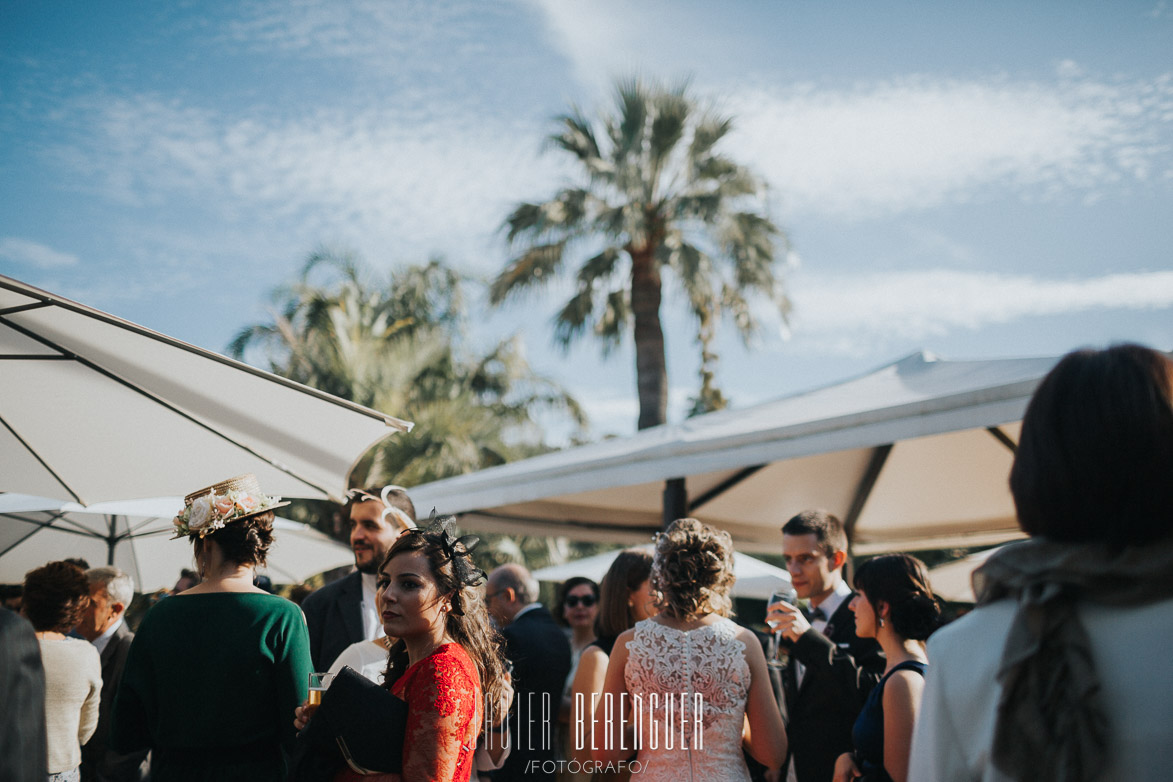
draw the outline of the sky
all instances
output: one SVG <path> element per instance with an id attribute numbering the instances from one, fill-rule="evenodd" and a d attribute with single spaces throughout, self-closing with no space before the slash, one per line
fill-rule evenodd
<path id="1" fill-rule="evenodd" d="M 574 172 L 543 143 L 557 115 L 576 105 L 590 113 L 610 106 L 614 79 L 634 75 L 671 83 L 687 78 L 696 96 L 735 118 L 723 150 L 768 182 L 767 210 L 792 243 L 785 280 L 794 309 L 788 324 L 763 308 L 763 327 L 747 348 L 726 323 L 720 335 L 717 383 L 737 408 L 846 379 L 922 350 L 953 359 L 1048 355 L 1125 340 L 1173 349 L 1173 4 L 1164 0 L 1097 2 L 769 2 L 500 0 L 496 2 L 364 0 L 208 0 L 166 3 L 0 0 L 0 272 L 220 353 L 241 327 L 266 320 L 271 290 L 295 278 L 310 253 L 321 247 L 354 253 L 379 270 L 441 256 L 472 276 L 489 279 L 511 258 L 500 225 L 515 203 L 551 196 Z M 564 352 L 552 346 L 550 318 L 569 287 L 555 285 L 547 293 L 493 310 L 475 301 L 470 341 L 488 343 L 517 334 L 534 369 L 560 382 L 585 404 L 595 436 L 633 432 L 637 413 L 631 341 L 605 359 L 589 339 Z M 680 419 L 699 382 L 695 329 L 670 281 L 664 304 L 672 421 Z"/>

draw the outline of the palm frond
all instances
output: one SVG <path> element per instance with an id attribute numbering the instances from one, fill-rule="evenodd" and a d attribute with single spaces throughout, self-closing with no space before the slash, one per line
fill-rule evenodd
<path id="1" fill-rule="evenodd" d="M 532 247 L 512 262 L 490 283 L 489 298 L 491 303 L 497 305 L 504 301 L 507 297 L 535 285 L 540 285 L 555 275 L 561 265 L 565 241 Z"/>

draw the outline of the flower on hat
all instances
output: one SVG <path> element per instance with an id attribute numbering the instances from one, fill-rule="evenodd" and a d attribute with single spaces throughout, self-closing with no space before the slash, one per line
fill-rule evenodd
<path id="1" fill-rule="evenodd" d="M 280 502 L 280 497 L 261 494 L 254 494 L 237 489 L 231 489 L 220 494 L 213 489 L 206 494 L 193 498 L 173 520 L 176 531 L 173 539 L 196 533 L 202 538 L 213 531 L 223 528 L 226 524 L 278 506 Z"/>

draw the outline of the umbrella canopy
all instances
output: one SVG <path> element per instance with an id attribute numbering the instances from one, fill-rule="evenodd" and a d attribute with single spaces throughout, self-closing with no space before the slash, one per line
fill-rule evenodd
<path id="1" fill-rule="evenodd" d="M 83 557 L 91 566 L 113 564 L 132 576 L 139 591 L 148 592 L 173 586 L 182 568 L 193 567 L 192 547 L 188 541 L 170 539 L 174 533 L 172 518 L 183 505 L 183 497 L 108 502 L 89 507 L 26 495 L 0 494 L 0 583 L 20 583 L 28 571 L 55 559 Z M 353 563 L 352 550 L 309 526 L 279 518 L 275 522 L 274 542 L 268 553 L 267 565 L 257 571 L 268 575 L 276 583 L 299 583 L 322 571 Z"/>
<path id="2" fill-rule="evenodd" d="M 973 572 L 984 563 L 998 548 L 993 548 L 978 552 L 956 560 L 929 569 L 928 573 L 930 585 L 935 594 L 949 601 L 972 603 L 976 602 L 972 584 Z"/>
<path id="3" fill-rule="evenodd" d="M 809 508 L 828 508 L 846 522 L 855 553 L 985 545 L 1021 537 L 1007 483 L 1024 410 L 1038 382 L 1057 361 L 1057 357 L 976 361 L 945 361 L 922 352 L 849 381 L 739 410 L 720 411 L 620 438 L 549 454 L 417 487 L 411 491 L 416 505 L 459 516 L 463 526 L 487 531 L 558 535 L 609 542 L 642 542 L 664 522 L 665 481 L 683 477 L 686 495 L 677 515 L 692 516 L 730 531 L 740 551 L 779 551 L 781 525 L 793 514 Z"/>
<path id="4" fill-rule="evenodd" d="M 357 459 L 372 445 L 393 431 L 409 431 L 408 423 L 171 338 L 0 275 L 0 490 L 68 500 L 88 505 L 108 500 L 183 494 L 241 473 L 255 473 L 268 494 L 338 500 L 347 488 L 347 477 Z"/>
<path id="5" fill-rule="evenodd" d="M 778 588 L 791 586 L 791 578 L 788 571 L 739 552 L 734 552 L 734 571 L 736 578 L 732 591 L 732 596 L 767 600 Z M 589 578 L 599 583 L 621 550 L 614 550 L 560 565 L 552 566 L 535 571 L 532 575 L 540 581 L 562 582 L 573 577 L 580 576 Z M 651 553 L 652 545 L 640 546 Z"/>

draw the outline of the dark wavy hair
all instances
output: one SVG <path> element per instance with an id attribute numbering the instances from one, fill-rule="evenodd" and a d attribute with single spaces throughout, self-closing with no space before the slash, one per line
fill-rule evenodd
<path id="1" fill-rule="evenodd" d="M 576 576 L 566 580 L 559 588 L 557 601 L 554 616 L 557 623 L 563 626 L 569 626 L 564 616 L 566 598 L 571 590 L 579 586 L 585 585 L 589 585 L 596 600 L 597 606 L 600 596 L 600 586 L 590 578 L 580 576 Z"/>
<path id="2" fill-rule="evenodd" d="M 37 631 L 68 633 L 77 625 L 90 602 L 90 586 L 84 570 L 72 563 L 63 561 L 54 561 L 27 573 L 23 585 L 23 612 Z"/>
<path id="3" fill-rule="evenodd" d="M 393 544 L 380 568 L 381 572 L 393 558 L 404 553 L 422 552 L 426 558 L 440 594 L 450 596 L 451 610 L 446 613 L 446 633 L 467 652 L 475 665 L 480 679 L 485 716 L 503 713 L 505 668 L 502 637 L 491 623 L 482 587 L 486 575 L 474 566 L 462 539 L 453 541 L 445 526 L 446 519 L 404 534 Z M 390 650 L 383 684 L 388 690 L 404 674 L 409 664 L 405 643 L 399 639 Z"/>
<path id="4" fill-rule="evenodd" d="M 730 535 L 724 531 L 691 518 L 675 520 L 666 531 L 657 535 L 652 576 L 653 587 L 662 595 L 661 602 L 664 612 L 679 619 L 709 613 L 727 616 L 732 614 L 732 602 L 729 593 L 735 580 L 733 569 L 733 547 Z"/>
<path id="5" fill-rule="evenodd" d="M 632 548 L 620 551 L 600 583 L 600 608 L 596 621 L 596 634 L 600 639 L 614 638 L 635 625 L 635 619 L 628 601 L 630 594 L 651 577 L 652 555 L 644 549 Z"/>
<path id="6" fill-rule="evenodd" d="M 853 580 L 855 588 L 866 597 L 878 617 L 881 603 L 889 605 L 889 620 L 897 634 L 905 639 L 926 640 L 941 624 L 941 605 L 931 591 L 924 565 L 919 559 L 906 554 L 889 554 L 875 557 L 863 563 L 857 570 Z"/>
<path id="7" fill-rule="evenodd" d="M 1018 451 L 1009 477 L 1020 527 L 1029 534 L 1063 542 L 1096 542 L 1145 545 L 1173 533 L 1173 360 L 1154 350 L 1130 343 L 1100 350 L 1082 350 L 1067 354 L 1047 375 L 1034 393 L 1024 416 Z"/>
<path id="8" fill-rule="evenodd" d="M 190 536 L 194 542 L 197 559 L 202 553 L 203 543 L 208 540 L 215 541 L 220 547 L 226 560 L 244 565 L 255 566 L 262 566 L 266 563 L 267 553 L 274 540 L 274 531 L 275 513 L 270 510 L 225 524 L 225 526 L 208 534 L 202 540 L 196 533 Z"/>

